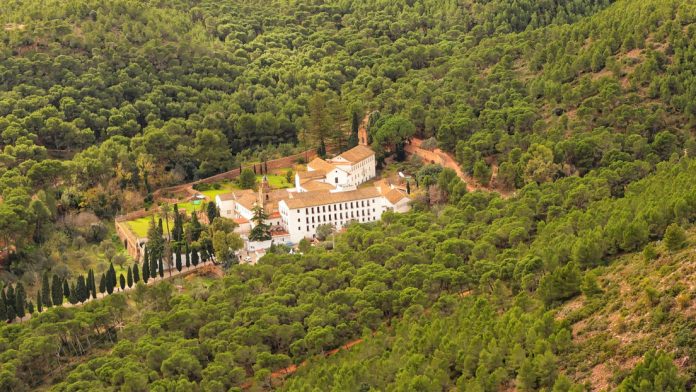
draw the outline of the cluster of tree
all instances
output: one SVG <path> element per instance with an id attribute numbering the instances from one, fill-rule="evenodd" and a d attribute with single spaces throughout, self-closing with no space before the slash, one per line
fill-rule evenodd
<path id="1" fill-rule="evenodd" d="M 660 164 L 656 173 L 631 184 L 620 199 L 611 197 L 609 180 L 600 176 L 571 177 L 540 185 L 532 183 L 520 190 L 516 198 L 505 200 L 494 194 L 479 192 L 467 193 L 435 209 L 402 214 L 384 214 L 382 223 L 350 226 L 346 233 L 337 236 L 334 251 L 305 246 L 303 256 L 275 250 L 255 265 L 234 265 L 226 276 L 198 294 L 169 297 L 136 322 L 125 343 L 112 354 L 90 361 L 70 374 L 57 388 L 65 391 L 85 381 L 100 387 L 121 387 L 135 381 L 98 377 L 124 358 L 150 388 L 173 388 L 183 382 L 203 388 L 230 388 L 250 381 L 270 387 L 274 380 L 271 373 L 359 338 L 369 331 L 377 331 L 376 347 L 390 347 L 395 340 L 407 345 L 385 357 L 380 354 L 362 361 L 367 367 L 335 374 L 335 386 L 354 380 L 377 388 L 401 385 L 408 389 L 424 385 L 492 390 L 515 384 L 520 391 L 554 387 L 563 391 L 577 390 L 554 364 L 566 355 L 571 340 L 567 328 L 545 312 L 556 303 L 580 294 L 596 295 L 603 290 L 584 272 L 619 252 L 640 250 L 647 242 L 662 238 L 671 224 L 689 225 L 696 221 L 695 184 L 696 162 L 686 159 L 680 162 Z M 447 171 L 427 169 L 422 174 L 421 182 L 433 181 L 432 188 L 458 189 L 458 178 Z M 411 362 L 410 370 L 400 376 L 392 369 Z M 386 320 L 404 320 L 394 328 L 386 328 Z M 462 299 L 462 293 L 472 290 L 472 302 Z M 302 379 L 310 386 L 316 381 L 312 374 Z M 157 292 L 168 285 L 164 283 L 148 289 Z M 358 366 L 347 362 L 335 366 Z M 389 375 L 375 380 L 374 374 Z M 641 219 L 649 223 L 645 232 Z M 431 357 L 422 353 L 434 350 Z"/>

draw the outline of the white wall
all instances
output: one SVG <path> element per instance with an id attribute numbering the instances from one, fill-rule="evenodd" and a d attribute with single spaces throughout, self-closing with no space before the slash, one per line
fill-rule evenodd
<path id="1" fill-rule="evenodd" d="M 290 209 L 284 201 L 280 202 L 279 207 L 283 224 L 290 234 L 291 241 L 295 243 L 299 242 L 302 238 L 314 238 L 317 226 L 325 224 L 332 224 L 338 231 L 347 224 L 353 221 L 362 223 L 375 221 L 380 219 L 383 212 L 385 199 L 381 197 L 373 198 L 311 207 Z"/>

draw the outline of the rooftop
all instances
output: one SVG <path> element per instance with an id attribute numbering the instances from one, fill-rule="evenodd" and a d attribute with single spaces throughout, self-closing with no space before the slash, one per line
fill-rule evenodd
<path id="1" fill-rule="evenodd" d="M 335 159 L 342 159 L 347 161 L 353 164 L 360 162 L 375 154 L 373 150 L 365 145 L 359 145 L 338 155 Z"/>
<path id="2" fill-rule="evenodd" d="M 378 197 L 380 194 L 378 190 L 374 187 L 370 187 L 351 191 L 339 192 L 332 193 L 325 191 L 306 192 L 290 194 L 288 199 L 284 202 L 292 209 L 303 208 L 331 204 L 361 200 Z"/>
<path id="3" fill-rule="evenodd" d="M 317 191 L 330 191 L 335 189 L 335 187 L 331 184 L 318 181 L 306 181 L 305 183 L 301 184 L 302 188 L 308 192 Z"/>
<path id="4" fill-rule="evenodd" d="M 308 168 L 319 171 L 323 171 L 325 176 L 325 174 L 330 172 L 336 168 L 334 165 L 318 157 L 314 159 L 308 164 Z"/>

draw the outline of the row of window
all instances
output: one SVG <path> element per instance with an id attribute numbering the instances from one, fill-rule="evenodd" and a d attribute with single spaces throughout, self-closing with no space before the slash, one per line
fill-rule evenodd
<path id="1" fill-rule="evenodd" d="M 338 213 L 333 213 L 333 220 L 332 218 L 332 214 L 329 213 L 328 215 L 325 214 L 311 217 L 311 223 L 318 223 L 335 221 L 344 219 L 344 212 Z M 375 208 L 370 209 L 369 209 L 356 210 L 358 211 L 345 212 L 345 219 L 361 217 L 372 215 L 369 213 L 375 213 Z M 310 223 L 310 217 L 306 217 L 306 223 Z M 298 223 L 300 220 L 298 217 Z"/>
<path id="2" fill-rule="evenodd" d="M 376 220 L 375 218 L 371 216 L 366 216 L 368 217 L 364 217 L 346 220 L 340 221 L 336 223 L 336 226 L 344 226 L 348 223 L 352 221 L 359 222 L 368 222 Z M 306 225 L 306 232 L 309 233 L 311 228 L 312 231 L 313 230 L 317 228 L 315 227 L 319 225 L 320 224 L 315 224 L 311 225 Z M 302 230 L 301 226 L 298 226 L 297 230 L 302 232 Z"/>
<path id="3" fill-rule="evenodd" d="M 374 204 L 374 200 L 368 199 L 369 200 L 364 200 L 352 202 L 348 202 L 336 204 L 325 205 L 320 207 L 316 207 L 316 212 L 315 207 L 305 208 L 305 214 L 326 213 L 324 212 L 341 211 L 356 208 L 364 207 L 368 207 Z"/>

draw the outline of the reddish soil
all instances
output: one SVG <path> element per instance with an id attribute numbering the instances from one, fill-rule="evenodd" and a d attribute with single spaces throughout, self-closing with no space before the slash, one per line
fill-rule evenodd
<path id="1" fill-rule="evenodd" d="M 434 163 L 451 169 L 455 171 L 460 179 L 467 184 L 467 190 L 471 192 L 478 190 L 489 191 L 495 191 L 501 194 L 501 196 L 505 198 L 509 197 L 512 193 L 489 186 L 484 186 L 480 184 L 473 178 L 461 170 L 460 166 L 456 161 L 449 153 L 445 152 L 438 148 L 431 151 L 420 147 L 423 141 L 422 139 L 416 138 L 412 138 L 410 144 L 407 144 L 405 148 L 406 152 L 411 155 L 417 155 L 428 163 Z"/>

